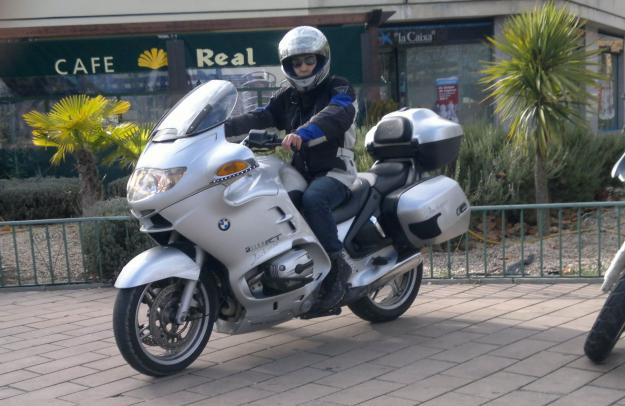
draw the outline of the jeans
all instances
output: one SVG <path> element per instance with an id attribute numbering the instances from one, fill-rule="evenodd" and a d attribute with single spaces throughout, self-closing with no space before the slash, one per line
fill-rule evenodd
<path id="1" fill-rule="evenodd" d="M 349 194 L 349 189 L 341 182 L 333 178 L 323 176 L 313 180 L 304 192 L 302 199 L 302 204 L 303 214 L 308 224 L 328 254 L 339 252 L 342 248 L 342 244 L 338 238 L 337 231 L 337 226 L 332 215 L 332 210 L 337 207 L 346 200 Z"/>

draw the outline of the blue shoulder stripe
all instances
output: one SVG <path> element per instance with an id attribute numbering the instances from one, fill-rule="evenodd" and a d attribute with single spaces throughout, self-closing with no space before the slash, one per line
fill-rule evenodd
<path id="1" fill-rule="evenodd" d="M 324 136 L 323 130 L 320 127 L 313 123 L 311 123 L 306 126 L 298 128 L 295 133 L 301 137 L 303 141 L 307 141 L 318 138 Z"/>
<path id="2" fill-rule="evenodd" d="M 353 103 L 353 98 L 348 95 L 344 93 L 341 93 L 336 95 L 332 97 L 329 103 L 329 104 L 333 104 L 344 108 L 347 107 Z"/>

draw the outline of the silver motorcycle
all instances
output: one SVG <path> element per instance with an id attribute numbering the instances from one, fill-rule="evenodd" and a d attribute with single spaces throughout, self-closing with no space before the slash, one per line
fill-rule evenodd
<path id="1" fill-rule="evenodd" d="M 377 160 L 370 170 L 360 174 L 351 188 L 350 199 L 333 212 L 352 272 L 346 296 L 338 307 L 317 314 L 310 311 L 317 300 L 320 286 L 330 269 L 330 260 L 298 209 L 297 203 L 308 183 L 293 167 L 270 153 L 280 142 L 275 135 L 253 130 L 241 144 L 227 141 L 223 125 L 237 104 L 237 90 L 230 82 L 215 80 L 196 87 L 173 107 L 156 126 L 127 185 L 127 195 L 132 215 L 138 219 L 142 228 L 158 245 L 136 256 L 122 270 L 115 283 L 118 292 L 112 316 L 115 340 L 125 360 L 136 370 L 147 375 L 166 376 L 186 368 L 202 353 L 214 326 L 220 333 L 237 334 L 263 329 L 296 317 L 307 318 L 340 314 L 342 306 L 348 306 L 354 314 L 373 323 L 398 319 L 416 299 L 422 277 L 421 247 L 429 243 L 439 244 L 467 232 L 471 206 L 457 182 L 444 176 L 430 176 L 426 174 L 455 160 L 463 134 L 461 127 L 426 109 L 410 109 L 387 114 L 366 136 L 367 151 Z"/>
<path id="2" fill-rule="evenodd" d="M 609 292 L 608 296 L 593 325 L 586 339 L 584 346 L 584 352 L 589 359 L 596 363 L 600 363 L 608 357 L 625 329 L 625 242 L 616 253 L 604 275 L 604 279 L 601 289 L 605 292 Z M 612 169 L 611 176 L 625 183 L 625 155 L 624 153 Z"/>

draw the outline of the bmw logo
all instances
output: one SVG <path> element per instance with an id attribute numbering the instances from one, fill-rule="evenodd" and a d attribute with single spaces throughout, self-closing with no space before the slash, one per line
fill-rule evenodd
<path id="1" fill-rule="evenodd" d="M 218 225 L 219 229 L 223 231 L 227 231 L 230 227 L 230 222 L 228 219 L 224 218 L 220 220 L 219 219 Z"/>

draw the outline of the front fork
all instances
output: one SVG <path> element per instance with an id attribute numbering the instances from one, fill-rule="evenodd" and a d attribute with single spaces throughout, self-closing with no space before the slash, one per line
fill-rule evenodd
<path id="1" fill-rule="evenodd" d="M 188 316 L 188 312 L 194 292 L 198 282 L 198 280 L 192 280 L 186 279 L 185 285 L 180 302 L 180 304 L 176 314 L 175 322 L 179 325 L 183 324 L 186 320 Z M 200 269 L 200 273 L 203 267 L 205 255 L 201 248 L 195 245 L 195 261 Z"/>

